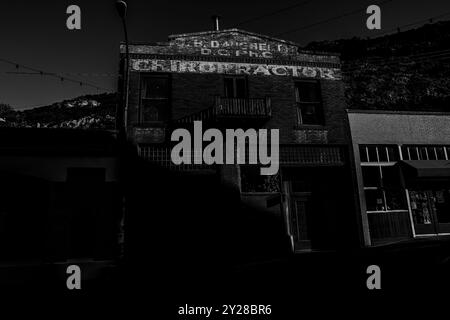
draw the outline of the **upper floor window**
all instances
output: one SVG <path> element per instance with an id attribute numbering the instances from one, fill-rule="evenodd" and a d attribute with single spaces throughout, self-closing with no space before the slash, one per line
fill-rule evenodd
<path id="1" fill-rule="evenodd" d="M 450 147 L 446 146 L 437 146 L 415 145 L 403 145 L 401 148 L 404 161 L 405 160 L 447 160 L 448 154 L 450 151 Z"/>
<path id="2" fill-rule="evenodd" d="M 360 160 L 362 163 L 367 162 L 395 162 L 400 160 L 399 149 L 397 145 L 359 145 Z"/>
<path id="3" fill-rule="evenodd" d="M 324 121 L 323 116 L 322 102 L 321 95 L 320 85 L 319 81 L 309 80 L 295 82 L 295 95 L 297 106 L 297 112 L 298 124 L 322 125 Z"/>
<path id="4" fill-rule="evenodd" d="M 224 78 L 224 82 L 225 88 L 224 86 L 225 97 L 228 98 L 247 98 L 247 79 L 244 77 L 226 77 Z"/>
<path id="5" fill-rule="evenodd" d="M 169 83 L 169 77 L 166 75 L 155 75 L 153 76 L 147 76 L 143 78 L 141 89 L 140 119 L 140 123 L 162 121 L 167 121 L 170 113 L 169 96 L 170 98 Z"/>

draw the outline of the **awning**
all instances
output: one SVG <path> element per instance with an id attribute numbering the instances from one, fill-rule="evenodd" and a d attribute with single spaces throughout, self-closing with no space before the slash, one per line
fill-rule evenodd
<path id="1" fill-rule="evenodd" d="M 412 175 L 416 178 L 439 178 L 450 177 L 450 161 L 446 160 L 407 160 L 399 161 L 400 166 L 406 174 Z"/>

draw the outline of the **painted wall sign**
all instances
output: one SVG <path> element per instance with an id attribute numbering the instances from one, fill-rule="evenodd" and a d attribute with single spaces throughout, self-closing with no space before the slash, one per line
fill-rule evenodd
<path id="1" fill-rule="evenodd" d="M 196 61 L 174 60 L 142 59 L 131 59 L 131 71 L 152 72 L 194 73 L 231 74 L 251 75 L 274 76 L 287 76 L 296 77 L 319 78 L 331 80 L 340 80 L 341 76 L 340 69 L 334 68 L 311 67 L 286 65 L 258 64 L 218 62 Z"/>
<path id="2" fill-rule="evenodd" d="M 175 46 L 182 50 L 191 50 L 197 54 L 211 56 L 238 57 L 265 58 L 269 59 L 290 56 L 295 56 L 297 53 L 297 46 L 292 45 L 287 42 L 281 41 L 275 41 L 267 40 L 257 36 L 244 32 L 231 31 L 229 32 L 211 33 L 213 34 L 182 37 L 175 38 L 171 41 L 171 45 Z"/>
<path id="3" fill-rule="evenodd" d="M 296 54 L 291 48 L 283 44 L 273 44 L 266 42 L 242 42 L 230 40 L 219 41 L 217 40 L 192 40 L 183 43 L 183 47 L 188 47 L 195 48 L 201 55 L 224 56 L 244 57 L 265 58 L 271 59 L 278 55 Z"/>

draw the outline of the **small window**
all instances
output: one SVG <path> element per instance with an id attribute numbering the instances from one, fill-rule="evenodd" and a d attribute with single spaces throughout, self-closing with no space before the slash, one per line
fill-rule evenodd
<path id="1" fill-rule="evenodd" d="M 389 161 L 393 162 L 396 161 L 400 160 L 399 151 L 399 150 L 397 146 L 387 146 L 386 148 L 388 153 Z"/>
<path id="2" fill-rule="evenodd" d="M 299 81 L 295 83 L 295 94 L 297 106 L 297 110 L 298 124 L 322 125 L 324 121 L 323 116 L 322 101 L 321 97 L 320 84 L 318 81 Z"/>
<path id="3" fill-rule="evenodd" d="M 419 160 L 419 152 L 417 147 L 408 147 L 407 150 L 408 148 L 409 158 L 411 160 Z"/>
<path id="4" fill-rule="evenodd" d="M 362 169 L 362 173 L 363 177 L 364 187 L 380 187 L 381 185 L 380 167 L 376 166 L 363 166 Z"/>
<path id="5" fill-rule="evenodd" d="M 380 162 L 388 162 L 388 155 L 387 148 L 384 146 L 379 146 L 378 149 L 378 158 Z"/>
<path id="6" fill-rule="evenodd" d="M 437 160 L 446 160 L 445 154 L 444 147 L 436 147 L 435 149 L 437 157 Z"/>
<path id="7" fill-rule="evenodd" d="M 168 76 L 159 76 L 148 76 L 143 79 L 141 90 L 141 100 L 140 121 L 141 123 L 167 121 L 170 113 L 169 106 L 169 80 Z"/>
<path id="8" fill-rule="evenodd" d="M 368 159 L 367 153 L 367 149 L 366 146 L 362 145 L 359 146 L 360 160 L 362 162 L 369 162 Z"/>
<path id="9" fill-rule="evenodd" d="M 224 78 L 225 92 L 225 97 L 228 98 L 247 98 L 247 81 L 245 77 L 226 77 Z"/>
<path id="10" fill-rule="evenodd" d="M 437 160 L 437 154 L 435 149 L 437 148 L 434 147 L 429 147 L 427 148 L 428 160 Z"/>
<path id="11" fill-rule="evenodd" d="M 419 160 L 430 160 L 428 159 L 428 155 L 427 148 L 425 147 L 418 147 L 419 156 Z"/>
<path id="12" fill-rule="evenodd" d="M 369 158 L 369 162 L 379 162 L 378 157 L 377 147 L 375 146 L 367 146 Z"/>
<path id="13" fill-rule="evenodd" d="M 385 211 L 384 199 L 382 191 L 379 189 L 376 189 L 372 190 L 365 190 L 365 195 L 367 211 Z"/>

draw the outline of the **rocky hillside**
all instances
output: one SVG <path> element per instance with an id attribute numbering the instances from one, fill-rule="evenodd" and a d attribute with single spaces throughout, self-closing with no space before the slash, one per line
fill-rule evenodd
<path id="1" fill-rule="evenodd" d="M 4 107 L 2 112 L 0 109 L 0 126 L 19 127 L 34 127 L 57 128 L 73 128 L 96 129 L 114 129 L 115 123 L 115 114 L 117 102 L 117 98 L 116 94 L 105 94 L 95 95 L 87 95 L 41 107 L 20 111 L 8 110 Z"/>
<path id="2" fill-rule="evenodd" d="M 333 41 L 314 42 L 305 47 L 311 50 L 339 52 L 342 57 L 348 107 L 362 109 L 408 110 L 441 111 L 450 112 L 450 20 L 426 25 L 419 28 L 371 39 L 361 39 L 357 38 Z"/>
<path id="3" fill-rule="evenodd" d="M 450 20 L 426 25 L 412 30 L 368 39 L 355 38 L 332 41 L 312 42 L 304 48 L 316 51 L 328 51 L 340 53 L 342 58 L 348 108 L 367 109 L 441 111 L 450 112 Z M 57 128 L 114 129 L 117 94 L 102 94 L 98 95 L 88 95 L 42 107 L 17 112 L 10 107 L 0 104 L 0 126 L 21 127 L 44 127 Z"/>

